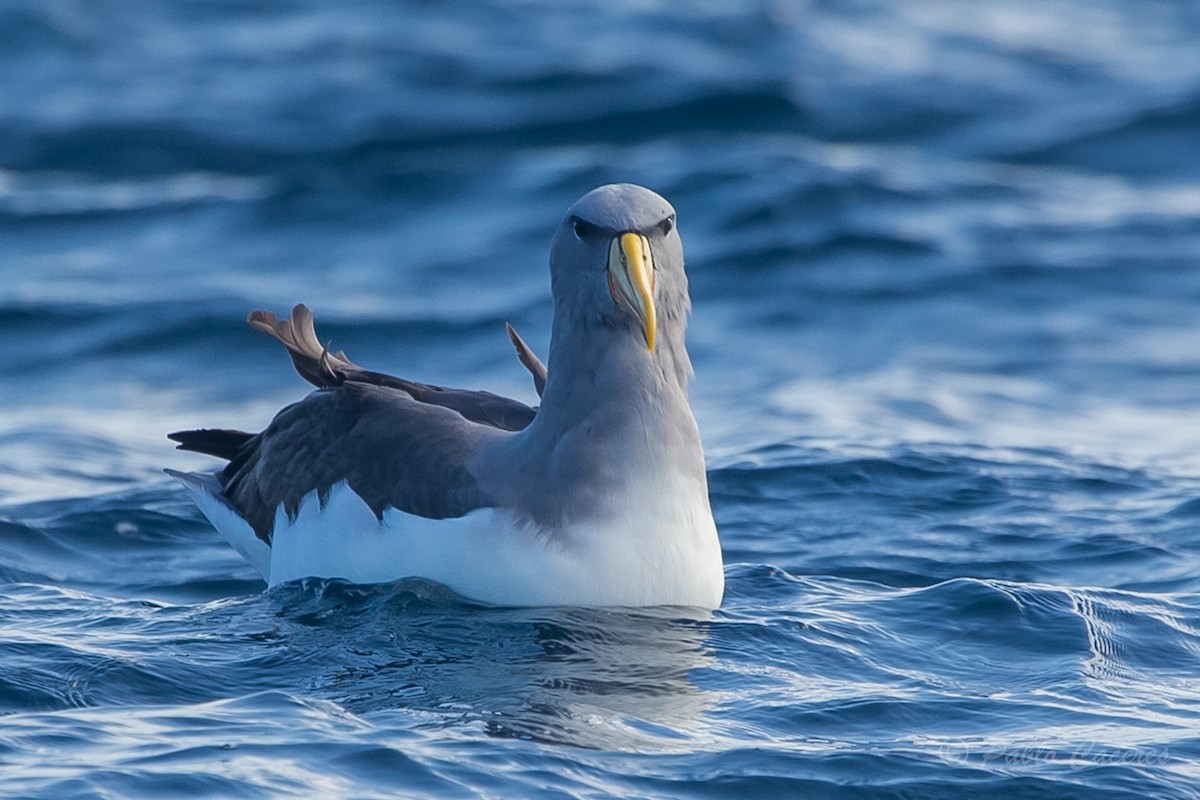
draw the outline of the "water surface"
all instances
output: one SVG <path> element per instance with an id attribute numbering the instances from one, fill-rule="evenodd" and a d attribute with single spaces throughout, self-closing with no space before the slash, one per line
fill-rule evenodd
<path id="1" fill-rule="evenodd" d="M 919 797 L 1200 798 L 1200 139 L 1200 15 L 1190 2 L 979 2 L 968 13 L 925 1 L 700 3 L 686 13 L 668 4 L 500 2 L 123 5 L 0 2 L 0 90 L 0 725 L 2 793 L 16 797 Z M 727 565 L 728 597 L 711 618 L 684 610 L 481 609 L 420 581 L 368 587 L 310 580 L 268 591 L 160 470 L 206 468 L 211 460 L 171 450 L 165 432 L 196 425 L 256 429 L 306 391 L 277 347 L 242 324 L 248 309 L 312 305 L 322 334 L 368 367 L 535 400 L 502 330 L 510 320 L 543 355 L 548 341 L 547 243 L 568 203 L 595 185 L 621 179 L 652 186 L 678 207 L 695 308 L 689 339 L 697 374 L 692 388 Z"/>

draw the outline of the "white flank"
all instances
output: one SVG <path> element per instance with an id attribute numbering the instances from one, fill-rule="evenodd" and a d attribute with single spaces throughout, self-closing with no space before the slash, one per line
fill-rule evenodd
<path id="1" fill-rule="evenodd" d="M 223 537 L 269 582 L 272 554 L 271 547 L 257 537 L 249 524 L 227 503 L 219 497 L 221 486 L 213 474 L 185 473 L 173 470 L 165 470 L 182 484 L 204 515 Z"/>
<path id="2" fill-rule="evenodd" d="M 578 606 L 632 606 L 677 605 L 716 609 L 723 595 L 723 572 L 718 539 L 707 503 L 629 504 L 643 512 L 605 524 L 576 527 L 550 537 L 538 529 L 517 523 L 504 511 L 484 508 L 455 519 L 432 520 L 389 508 L 380 520 L 344 482 L 333 487 L 324 506 L 318 502 L 315 492 L 305 498 L 293 520 L 279 509 L 270 548 L 254 536 L 248 524 L 212 493 L 215 483 L 200 476 L 177 474 L 208 519 L 262 574 L 270 586 L 305 577 L 340 578 L 359 583 L 387 582 L 415 576 L 443 584 L 468 599 L 503 606 L 573 605 Z"/>

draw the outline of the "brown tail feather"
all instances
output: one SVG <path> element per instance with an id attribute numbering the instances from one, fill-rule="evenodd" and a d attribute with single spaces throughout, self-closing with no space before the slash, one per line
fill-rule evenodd
<path id="1" fill-rule="evenodd" d="M 246 320 L 249 325 L 279 341 L 287 349 L 297 371 L 305 380 L 320 388 L 339 386 L 343 383 L 348 373 L 361 371 L 361 368 L 349 361 L 344 352 L 333 353 L 317 339 L 311 311 L 303 303 L 293 307 L 291 320 L 279 320 L 274 313 L 263 310 L 253 310 Z"/>

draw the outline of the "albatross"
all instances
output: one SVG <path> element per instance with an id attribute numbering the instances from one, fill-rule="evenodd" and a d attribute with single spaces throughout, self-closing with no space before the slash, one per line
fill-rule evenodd
<path id="1" fill-rule="evenodd" d="M 296 369 L 317 390 L 280 411 L 259 434 L 218 428 L 170 433 L 179 449 L 211 454 L 229 462 L 213 473 L 167 471 L 180 480 L 211 524 L 257 569 L 269 586 L 304 577 L 339 578 L 358 583 L 388 582 L 411 577 L 434 581 L 475 602 L 504 606 L 720 606 L 724 589 L 722 554 L 709 500 L 702 446 L 687 391 L 692 369 L 684 339 L 690 304 L 675 210 L 663 197 L 641 186 L 615 183 L 592 190 L 571 206 L 553 238 L 549 260 L 554 316 L 547 367 L 509 326 L 509 335 L 541 398 L 537 408 L 487 392 L 442 388 L 364 369 L 319 343 L 310 311 L 300 304 L 285 321 L 266 311 L 251 312 L 248 323 L 284 344 Z"/>

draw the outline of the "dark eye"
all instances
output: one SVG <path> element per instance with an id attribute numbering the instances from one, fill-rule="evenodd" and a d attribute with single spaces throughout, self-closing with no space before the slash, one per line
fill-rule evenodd
<path id="1" fill-rule="evenodd" d="M 579 240 L 584 240 L 594 235 L 598 229 L 596 226 L 578 217 L 573 217 L 571 223 L 574 234 Z"/>
<path id="2" fill-rule="evenodd" d="M 675 227 L 676 218 L 674 214 L 672 214 L 659 223 L 658 228 L 663 236 L 669 235 Z"/>

